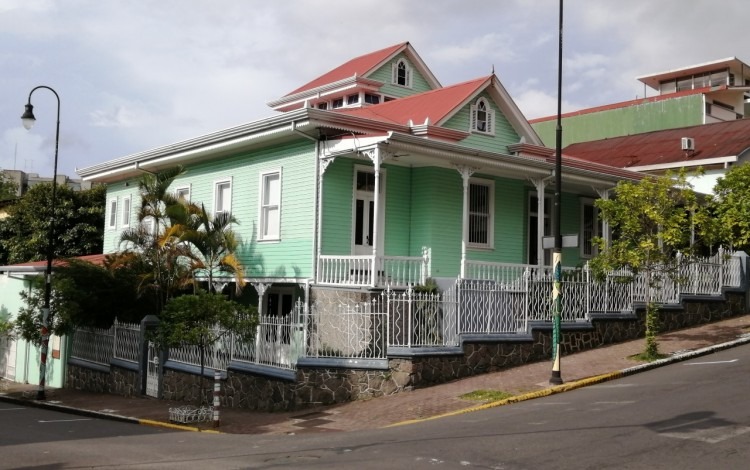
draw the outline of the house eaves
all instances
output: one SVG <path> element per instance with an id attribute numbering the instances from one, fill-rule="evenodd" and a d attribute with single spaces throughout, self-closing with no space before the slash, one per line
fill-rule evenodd
<path id="1" fill-rule="evenodd" d="M 645 172 L 684 168 L 692 168 L 713 166 L 718 164 L 727 165 L 738 162 L 738 156 L 727 156 L 725 157 L 719 157 L 695 160 L 687 160 L 660 164 L 633 166 L 628 167 L 629 170 L 636 171 L 641 171 Z"/>
<path id="2" fill-rule="evenodd" d="M 417 152 L 436 156 L 448 162 L 458 165 L 466 165 L 481 169 L 493 169 L 509 170 L 530 177 L 544 177 L 553 174 L 555 167 L 555 160 L 503 154 L 479 150 L 445 142 L 430 140 L 414 136 L 396 133 L 389 133 L 389 137 L 382 142 L 393 149 L 394 153 L 401 151 Z M 644 175 L 631 171 L 585 162 L 570 161 L 563 157 L 563 180 L 589 184 L 593 186 L 600 186 L 604 183 L 614 184 L 622 179 L 635 180 L 640 180 Z"/>
<path id="3" fill-rule="evenodd" d="M 290 112 L 165 146 L 134 154 L 100 164 L 76 170 L 84 181 L 111 182 L 141 175 L 143 171 L 157 171 L 172 166 L 210 158 L 219 158 L 249 147 L 282 138 L 294 138 L 299 131 L 309 131 L 318 128 L 333 129 L 343 133 L 354 133 L 367 134 L 390 131 L 409 132 L 409 127 L 385 123 L 329 111 L 305 108 Z"/>
<path id="4" fill-rule="evenodd" d="M 268 102 L 267 105 L 272 108 L 278 110 L 284 110 L 284 108 L 295 104 L 303 103 L 308 100 L 320 98 L 329 95 L 338 93 L 342 91 L 354 88 L 359 86 L 376 90 L 383 86 L 383 82 L 369 79 L 355 75 L 335 82 L 323 85 L 315 88 L 309 89 Z"/>

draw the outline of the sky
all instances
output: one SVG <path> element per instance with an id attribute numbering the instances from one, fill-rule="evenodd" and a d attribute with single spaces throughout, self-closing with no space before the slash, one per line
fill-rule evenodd
<path id="1" fill-rule="evenodd" d="M 52 87 L 60 98 L 60 119 L 58 173 L 74 177 L 78 169 L 274 115 L 266 104 L 350 59 L 389 46 L 409 41 L 443 86 L 488 75 L 493 70 L 528 119 L 552 115 L 557 112 L 559 15 L 559 0 L 119 0 L 1 0 L 0 11 L 0 167 L 51 176 L 53 169 L 57 99 L 47 89 L 36 89 L 31 97 L 37 124 L 28 132 L 19 121 L 32 88 L 41 85 Z M 644 97 L 644 86 L 636 77 L 730 57 L 750 63 L 750 43 L 742 33 L 747 30 L 746 0 L 567 0 L 564 6 L 562 112 Z"/>

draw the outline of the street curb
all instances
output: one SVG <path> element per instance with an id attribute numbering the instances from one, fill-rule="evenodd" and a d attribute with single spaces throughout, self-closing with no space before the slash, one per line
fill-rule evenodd
<path id="1" fill-rule="evenodd" d="M 205 430 L 195 427 L 176 424 L 154 420 L 143 419 L 115 414 L 77 408 L 55 403 L 51 403 L 39 400 L 20 398 L 0 394 L 0 401 L 21 405 L 63 412 L 87 417 L 105 419 L 136 424 L 186 431 L 210 433 L 220 433 L 220 431 L 212 430 Z"/>
<path id="2" fill-rule="evenodd" d="M 465 414 L 511 404 L 548 396 L 573 390 L 609 381 L 675 363 L 684 361 L 734 347 L 750 343 L 750 333 L 734 340 L 678 354 L 659 360 L 608 373 L 581 379 L 568 383 L 533 392 L 527 393 L 488 403 L 428 417 L 407 420 L 391 424 L 383 427 L 392 427 L 405 425 Z"/>

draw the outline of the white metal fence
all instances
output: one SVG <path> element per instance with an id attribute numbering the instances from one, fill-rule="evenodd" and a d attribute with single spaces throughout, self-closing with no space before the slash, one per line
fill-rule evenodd
<path id="1" fill-rule="evenodd" d="M 434 348 L 459 346 L 461 334 L 478 335 L 516 334 L 526 332 L 530 321 L 549 321 L 552 316 L 551 302 L 552 270 L 548 267 L 471 262 L 469 272 L 478 279 L 459 279 L 451 288 L 439 293 L 418 292 L 410 287 L 405 292 L 387 289 L 367 302 L 344 302 L 333 305 L 311 304 L 308 309 L 303 302 L 298 302 L 287 316 L 261 315 L 255 339 L 245 342 L 232 335 L 226 335 L 205 351 L 204 364 L 206 368 L 225 371 L 231 360 L 285 369 L 294 370 L 299 357 L 349 359 L 384 359 L 388 357 L 388 348 Z M 643 275 L 624 270 L 610 272 L 601 279 L 595 279 L 587 265 L 580 269 L 565 269 L 563 273 L 563 321 L 572 322 L 589 319 L 592 313 L 602 314 L 632 311 L 634 303 L 644 302 L 649 291 L 655 303 L 676 304 L 681 295 L 711 296 L 721 294 L 723 287 L 740 287 L 742 275 L 739 258 L 720 253 L 712 257 L 685 262 L 677 258 L 673 276 L 661 275 L 658 289 L 648 286 Z M 107 365 L 112 358 L 138 363 L 140 351 L 140 325 L 117 323 L 107 330 L 83 329 L 74 332 L 71 357 Z M 197 347 L 186 346 L 169 349 L 169 360 L 200 366 L 200 353 Z"/>
<path id="2" fill-rule="evenodd" d="M 70 356 L 73 358 L 108 366 L 113 358 L 131 362 L 137 362 L 139 357 L 139 340 L 140 324 L 123 323 L 116 320 L 109 329 L 93 328 L 81 328 L 74 330 Z"/>
<path id="3" fill-rule="evenodd" d="M 379 298 L 371 302 L 355 303 L 344 303 L 333 306 L 322 307 L 318 304 L 313 304 L 304 315 L 304 328 L 306 340 L 303 352 L 306 357 L 319 358 L 366 359 L 380 359 L 387 358 L 388 330 L 387 314 Z M 299 302 L 296 308 L 301 308 Z"/>

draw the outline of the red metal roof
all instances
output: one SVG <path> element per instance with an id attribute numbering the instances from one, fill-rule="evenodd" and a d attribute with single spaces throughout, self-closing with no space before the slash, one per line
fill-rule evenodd
<path id="1" fill-rule="evenodd" d="M 750 118 L 732 121 L 687 127 L 579 143 L 569 145 L 564 150 L 564 154 L 588 161 L 623 168 L 684 162 L 684 166 L 690 166 L 690 161 L 733 156 L 737 156 L 750 148 Z M 684 136 L 694 139 L 695 150 L 691 152 L 682 151 L 681 140 Z"/>
<path id="2" fill-rule="evenodd" d="M 93 255 L 86 255 L 72 258 L 82 261 L 85 261 L 97 265 L 103 265 L 106 255 L 104 254 L 95 254 Z M 13 270 L 7 268 L 22 267 L 45 267 L 47 263 L 46 259 L 41 261 L 36 261 L 3 266 L 3 271 Z M 54 259 L 52 265 L 57 266 L 65 263 L 65 258 Z"/>
<path id="3" fill-rule="evenodd" d="M 339 112 L 370 119 L 405 125 L 411 120 L 414 125 L 422 125 L 429 118 L 431 124 L 435 125 L 439 123 L 474 94 L 491 82 L 492 76 L 488 76 L 473 80 L 378 104 L 359 108 L 336 110 Z"/>
<path id="4" fill-rule="evenodd" d="M 285 95 L 288 96 L 354 76 L 364 76 L 373 68 L 408 45 L 408 41 L 357 57 L 326 73 Z"/>

